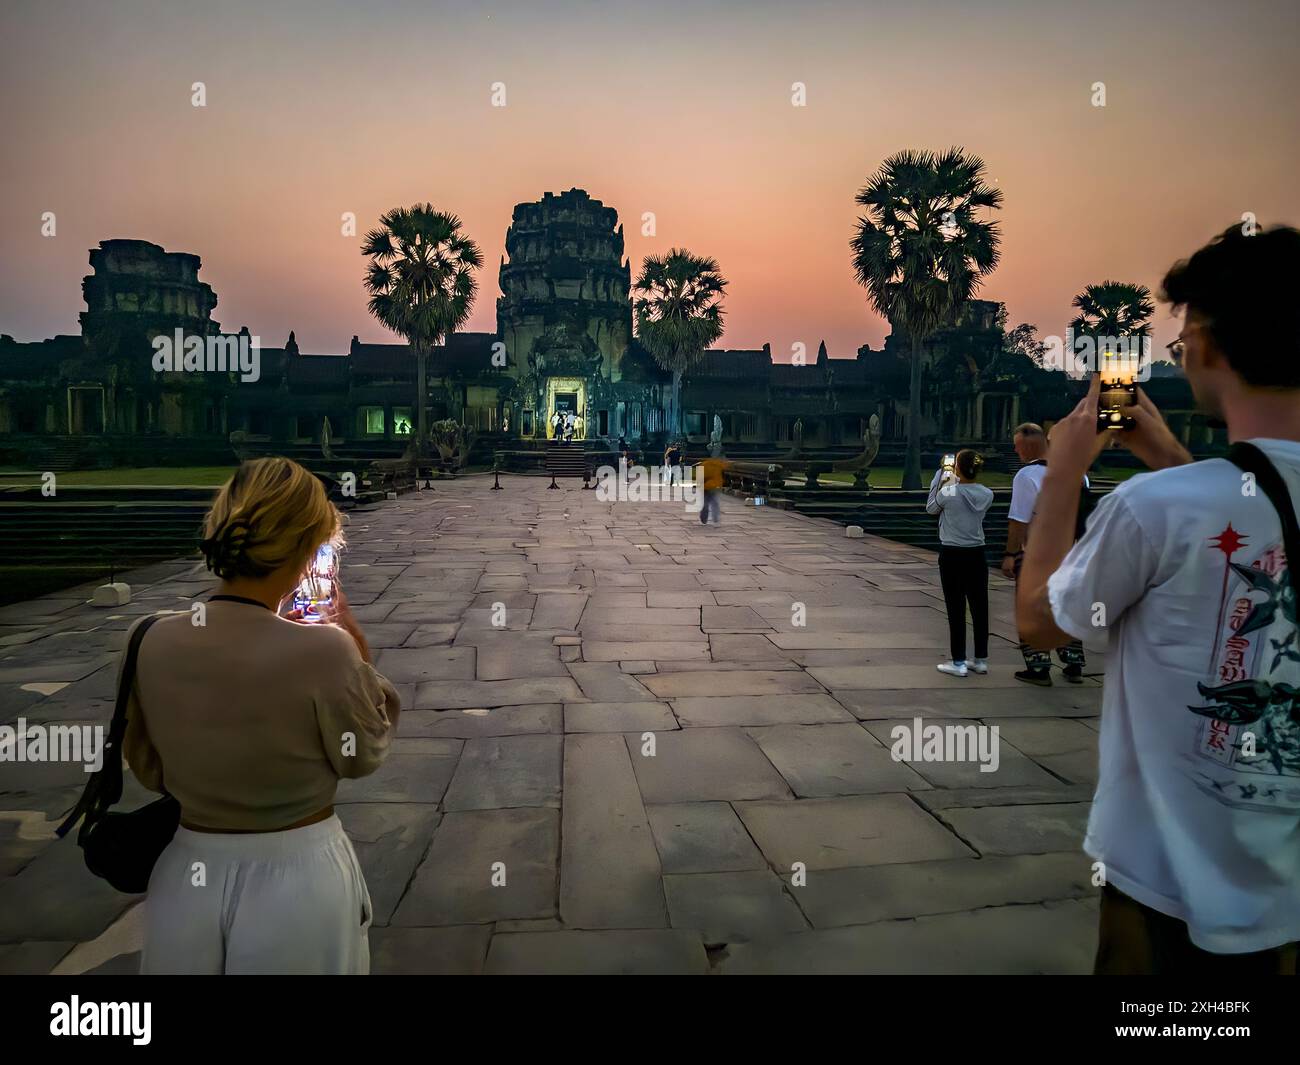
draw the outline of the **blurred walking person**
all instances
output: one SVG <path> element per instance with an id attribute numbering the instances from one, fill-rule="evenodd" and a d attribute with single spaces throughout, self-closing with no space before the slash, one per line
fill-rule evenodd
<path id="1" fill-rule="evenodd" d="M 720 525 L 720 497 L 724 482 L 723 472 L 729 464 L 723 459 L 711 457 L 703 460 L 699 465 L 701 484 L 703 491 L 703 501 L 700 513 L 700 523 L 707 526 L 711 514 L 715 525 Z"/>

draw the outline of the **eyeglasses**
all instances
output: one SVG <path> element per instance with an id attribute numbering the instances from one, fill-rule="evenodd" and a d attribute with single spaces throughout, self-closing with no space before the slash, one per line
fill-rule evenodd
<path id="1" fill-rule="evenodd" d="M 1166 345 L 1166 349 L 1170 354 L 1171 358 L 1175 365 L 1181 365 L 1186 349 L 1186 343 L 1187 333 L 1183 332 L 1175 340 Z M 1194 326 L 1191 328 L 1199 328 L 1199 326 Z"/>

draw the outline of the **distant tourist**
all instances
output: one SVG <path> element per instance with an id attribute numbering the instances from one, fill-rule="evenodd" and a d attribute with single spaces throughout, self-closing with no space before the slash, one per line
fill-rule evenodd
<path id="1" fill-rule="evenodd" d="M 550 421 L 551 431 L 551 435 L 553 439 L 558 439 L 561 435 L 561 428 L 563 421 L 561 413 L 557 411 L 552 414 Z"/>
<path id="2" fill-rule="evenodd" d="M 672 484 L 675 478 L 679 483 L 683 480 L 683 451 L 679 442 L 673 440 L 665 450 L 664 465 L 667 484 Z"/>
<path id="3" fill-rule="evenodd" d="M 221 583 L 205 605 L 202 625 L 189 610 L 159 619 L 142 639 L 124 746 L 126 761 L 145 788 L 175 796 L 181 807 L 181 827 L 154 867 L 145 904 L 142 971 L 146 973 L 366 973 L 369 969 L 368 930 L 373 912 L 361 867 L 333 807 L 338 780 L 370 775 L 385 759 L 401 709 L 394 687 L 370 665 L 370 649 L 336 582 L 331 625 L 298 623 L 278 614 L 322 544 L 340 542 L 340 517 L 316 477 L 286 458 L 246 461 L 218 494 L 206 519 L 202 550 Z M 204 886 L 195 886 L 195 869 L 203 869 Z"/>
<path id="4" fill-rule="evenodd" d="M 703 460 L 699 466 L 701 472 L 703 499 L 700 515 L 701 525 L 707 525 L 711 514 L 715 525 L 720 525 L 720 498 L 724 482 L 723 471 L 731 464 L 719 458 L 711 457 Z"/>
<path id="5" fill-rule="evenodd" d="M 629 446 L 624 436 L 620 434 L 616 447 L 620 457 L 620 461 L 625 470 L 630 470 L 631 462 L 630 457 Z"/>
<path id="6" fill-rule="evenodd" d="M 1023 465 L 1013 478 L 1006 548 L 1001 567 L 1002 573 L 1009 578 L 1018 579 L 1030 528 L 1047 465 L 1048 439 L 1041 426 L 1025 422 L 1014 431 L 1013 446 Z M 1022 640 L 1020 647 L 1026 668 L 1015 673 L 1016 680 L 1041 686 L 1051 686 L 1051 651 L 1034 650 Z M 1081 683 L 1086 659 L 1082 641 L 1070 640 L 1056 649 L 1066 680 L 1072 683 Z M 1081 501 L 1079 535 L 1089 507 Z M 1081 479 L 1083 496 L 1088 494 L 1088 481 L 1086 475 Z"/>
<path id="7" fill-rule="evenodd" d="M 977 452 L 966 448 L 956 454 L 951 465 L 942 465 L 932 480 L 926 507 L 928 513 L 939 516 L 939 572 L 949 623 L 951 660 L 937 665 L 938 671 L 963 678 L 970 672 L 988 674 L 988 563 L 985 555 L 984 518 L 994 498 L 993 491 L 977 482 L 984 460 Z M 968 605 L 974 633 L 974 657 L 969 662 L 966 657 L 966 615 Z"/>
<path id="8" fill-rule="evenodd" d="M 1300 537 L 1300 334 L 1289 308 L 1300 290 L 1300 231 L 1281 227 L 1247 236 L 1237 224 L 1164 277 L 1162 298 L 1183 314 L 1181 333 L 1170 346 L 1202 411 L 1227 423 L 1229 457 L 1195 462 L 1140 389 L 1132 430 L 1097 432 L 1098 379 L 1072 414 L 1053 427 L 1051 456 L 1017 589 L 1019 628 L 1033 647 L 1053 647 L 1069 637 L 1109 634 L 1101 719 L 1099 775 L 1084 846 L 1102 878 L 1097 973 L 1235 977 L 1296 974 L 1300 942 L 1300 646 L 1296 601 Z M 1115 436 L 1154 472 L 1131 477 L 1099 501 L 1082 538 L 1074 544 L 1079 479 Z"/>

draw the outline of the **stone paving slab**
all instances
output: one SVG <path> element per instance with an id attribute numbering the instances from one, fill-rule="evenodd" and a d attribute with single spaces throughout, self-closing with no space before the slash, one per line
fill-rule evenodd
<path id="1" fill-rule="evenodd" d="M 1001 857 L 971 858 L 824 870 L 810 874 L 806 884 L 791 893 L 814 928 L 824 928 L 974 910 L 990 907 L 1071 898 L 1089 898 L 1095 895 L 1090 860 L 1078 852 Z"/>
<path id="2" fill-rule="evenodd" d="M 399 720 L 397 736 L 404 737 L 473 738 L 487 736 L 503 736 L 536 733 L 561 733 L 564 729 L 563 709 L 560 703 L 508 706 L 493 708 L 467 708 L 440 711 L 404 710 Z"/>
<path id="3" fill-rule="evenodd" d="M 642 797 L 646 803 L 783 798 L 792 796 L 788 785 L 749 737 L 737 728 L 693 728 L 655 734 L 655 754 L 641 754 L 646 745 L 639 734 L 625 734 Z"/>
<path id="4" fill-rule="evenodd" d="M 768 671 L 748 669 L 738 675 L 707 672 L 664 674 L 646 678 L 643 683 L 656 697 L 670 699 L 722 696 L 763 696 L 822 692 L 823 688 L 807 674 L 799 671 Z"/>
<path id="5" fill-rule="evenodd" d="M 861 720 L 896 718 L 944 718 L 999 719 L 1012 716 L 1037 717 L 1098 717 L 1101 711 L 1101 688 L 1078 685 L 1058 685 L 1048 690 L 1020 683 L 1015 689 L 993 688 L 985 689 L 953 687 L 945 690 L 914 690 L 884 689 L 871 691 L 837 690 L 833 693 L 836 700 Z"/>
<path id="6" fill-rule="evenodd" d="M 375 661 L 376 668 L 394 683 L 415 682 L 448 679 L 472 679 L 475 675 L 475 648 L 429 647 L 425 648 L 393 648 L 380 650 Z"/>
<path id="7" fill-rule="evenodd" d="M 493 681 L 440 681 L 421 683 L 416 686 L 413 709 L 448 709 L 482 707 L 492 708 L 505 706 L 557 702 L 578 701 L 585 697 L 570 676 L 565 677 L 517 679 Z"/>
<path id="8" fill-rule="evenodd" d="M 954 971 L 989 972 L 1087 971 L 1096 935 L 1087 858 L 1078 850 L 1095 775 L 1103 655 L 1090 649 L 1088 684 L 1038 689 L 1017 684 L 1011 583 L 991 577 L 992 675 L 959 682 L 933 671 L 947 650 L 947 626 L 932 553 L 871 537 L 849 540 L 837 524 L 723 498 L 723 525 L 705 528 L 674 504 L 602 503 L 572 483 L 548 493 L 545 478 L 504 477 L 505 492 L 490 493 L 491 478 L 468 476 L 352 514 L 343 580 L 382 669 L 395 681 L 406 708 L 389 760 L 370 779 L 341 782 L 337 800 L 375 901 L 374 972 L 425 973 L 533 972 Z M 131 972 L 138 966 L 141 906 L 88 875 L 72 840 L 54 841 L 53 826 L 75 800 L 85 775 L 60 765 L 0 763 L 0 971 Z M 125 629 L 150 610 L 183 610 L 212 589 L 204 567 L 189 560 L 128 573 L 134 600 L 109 612 L 88 607 L 89 586 L 0 611 L 0 722 L 106 722 Z M 973 764 L 901 763 L 890 757 L 889 727 L 916 718 L 998 725 L 1003 763 L 988 781 Z M 151 798 L 128 776 L 124 809 Z"/>
<path id="9" fill-rule="evenodd" d="M 1025 805 L 971 808 L 955 808 L 944 811 L 941 816 L 972 847 L 984 855 L 1041 853 L 1059 851 L 1080 853 L 1087 825 L 1089 803 L 1055 803 L 1048 805 Z"/>
<path id="10" fill-rule="evenodd" d="M 388 923 L 408 881 L 426 852 L 441 816 L 432 807 L 416 804 L 359 803 L 337 805 L 337 813 L 354 846 L 370 891 L 374 926 L 382 926 Z"/>
<path id="11" fill-rule="evenodd" d="M 483 972 L 489 945 L 493 932 L 493 925 L 484 924 L 435 928 L 372 928 L 369 934 L 371 957 L 371 973 L 378 975 L 477 975 Z"/>
<path id="12" fill-rule="evenodd" d="M 740 942 L 784 932 L 802 931 L 808 928 L 799 908 L 782 883 L 770 870 L 664 876 L 663 881 L 673 927 L 698 930 L 707 946 Z"/>
<path id="13" fill-rule="evenodd" d="M 500 934 L 493 937 L 485 968 L 488 974 L 547 975 L 623 975 L 638 974 L 671 975 L 702 974 L 708 972 L 708 958 L 699 936 L 694 930 L 665 930 L 655 931 L 567 931 Z"/>
<path id="14" fill-rule="evenodd" d="M 779 723 L 812 724 L 831 722 L 848 722 L 853 720 L 840 704 L 824 693 L 809 694 L 733 695 L 676 698 L 671 700 L 671 706 L 684 727 L 703 727 L 775 724 Z"/>
<path id="15" fill-rule="evenodd" d="M 646 810 L 656 842 L 663 872 L 668 874 L 724 872 L 766 868 L 766 861 L 729 803 L 717 801 L 646 806 Z"/>
<path id="16" fill-rule="evenodd" d="M 552 917 L 557 913 L 556 881 L 559 844 L 559 810 L 544 808 L 484 810 L 447 813 L 439 825 L 430 848 L 391 919 L 392 926 L 438 926 L 481 923 L 502 920 Z"/>
<path id="17" fill-rule="evenodd" d="M 944 974 L 967 975 L 1028 974 L 1090 974 L 1096 949 L 1096 907 L 1088 902 L 1069 900 L 1059 902 L 986 908 L 963 913 L 793 934 L 730 946 L 717 970 L 725 974 Z"/>
<path id="18" fill-rule="evenodd" d="M 965 857 L 976 853 L 908 798 L 897 794 L 879 796 L 805 800 L 800 802 L 735 802 L 734 807 L 769 862 L 778 870 L 790 871 L 797 862 L 812 870 Z"/>
<path id="19" fill-rule="evenodd" d="M 463 746 L 463 741 L 456 739 L 395 738 L 387 758 L 375 773 L 367 777 L 340 781 L 337 796 L 338 802 L 436 803 L 440 801 L 453 774 Z"/>
<path id="20" fill-rule="evenodd" d="M 857 723 L 849 724 L 791 724 L 746 728 L 747 732 L 788 783 L 796 796 L 802 798 L 908 791 L 930 788 L 927 777 L 905 762 L 894 761 L 888 748 Z"/>
<path id="21" fill-rule="evenodd" d="M 467 740 L 453 777 L 442 800 L 442 808 L 448 811 L 459 811 L 542 806 L 559 808 L 561 792 L 561 765 L 563 742 L 561 736 L 532 734 L 497 737 L 484 737 Z"/>
<path id="22" fill-rule="evenodd" d="M 654 701 L 633 702 L 597 702 L 568 704 L 564 711 L 564 731 L 568 733 L 591 733 L 648 731 L 655 732 L 679 728 L 675 715 L 666 703 Z"/>
<path id="23" fill-rule="evenodd" d="M 620 735 L 571 735 L 565 738 L 564 767 L 567 792 L 562 829 L 560 916 L 567 926 L 587 929 L 663 927 L 667 924 L 659 860 L 625 742 Z"/>
<path id="24" fill-rule="evenodd" d="M 673 641 L 640 641 L 626 642 L 584 639 L 583 650 L 585 660 L 589 662 L 619 662 L 624 660 L 648 658 L 655 661 L 675 661 L 692 660 L 710 662 L 710 647 L 702 632 L 700 641 L 687 640 Z"/>
<path id="25" fill-rule="evenodd" d="M 595 701 L 645 702 L 654 700 L 655 696 L 636 678 L 627 674 L 616 663 L 569 663 L 566 668 L 578 685 L 586 698 Z"/>

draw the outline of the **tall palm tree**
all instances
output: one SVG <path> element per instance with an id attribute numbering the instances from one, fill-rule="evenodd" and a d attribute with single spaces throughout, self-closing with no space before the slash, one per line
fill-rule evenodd
<path id="1" fill-rule="evenodd" d="M 856 280 L 866 288 L 872 308 L 907 335 L 911 344 L 910 388 L 907 450 L 902 487 L 921 488 L 920 462 L 921 356 L 922 346 L 936 332 L 955 323 L 958 313 L 980 282 L 999 263 L 998 223 L 978 219 L 979 209 L 998 209 L 1004 200 L 1001 191 L 986 184 L 984 161 L 955 147 L 942 153 L 906 150 L 888 158 L 855 199 L 865 209 L 851 243 Z"/>
<path id="2" fill-rule="evenodd" d="M 482 255 L 476 243 L 461 232 L 461 222 L 456 215 L 436 210 L 430 203 L 392 209 L 381 216 L 378 227 L 365 234 L 361 253 L 370 259 L 364 280 L 370 313 L 389 329 L 407 339 L 416 357 L 416 451 L 423 456 L 428 447 L 427 400 L 427 360 L 432 348 L 460 327 L 469 317 L 478 287 L 472 272 L 482 267 Z"/>
<path id="3" fill-rule="evenodd" d="M 1110 342 L 1127 338 L 1146 338 L 1154 308 L 1149 288 L 1144 285 L 1107 281 L 1100 284 L 1089 285 L 1073 299 L 1072 306 L 1079 312 L 1069 323 L 1075 337 L 1089 337 L 1100 347 L 1111 348 Z M 1137 353 L 1128 351 L 1130 357 L 1135 358 Z M 1104 354 L 1100 350 L 1096 352 L 1098 359 Z"/>
<path id="4" fill-rule="evenodd" d="M 638 338 L 662 369 L 672 373 L 672 390 L 669 415 L 669 430 L 674 435 L 681 433 L 680 391 L 683 374 L 699 361 L 706 349 L 720 338 L 723 332 L 721 300 L 727 284 L 715 259 L 694 255 L 684 249 L 673 248 L 666 255 L 645 257 L 640 275 L 633 286 Z"/>

